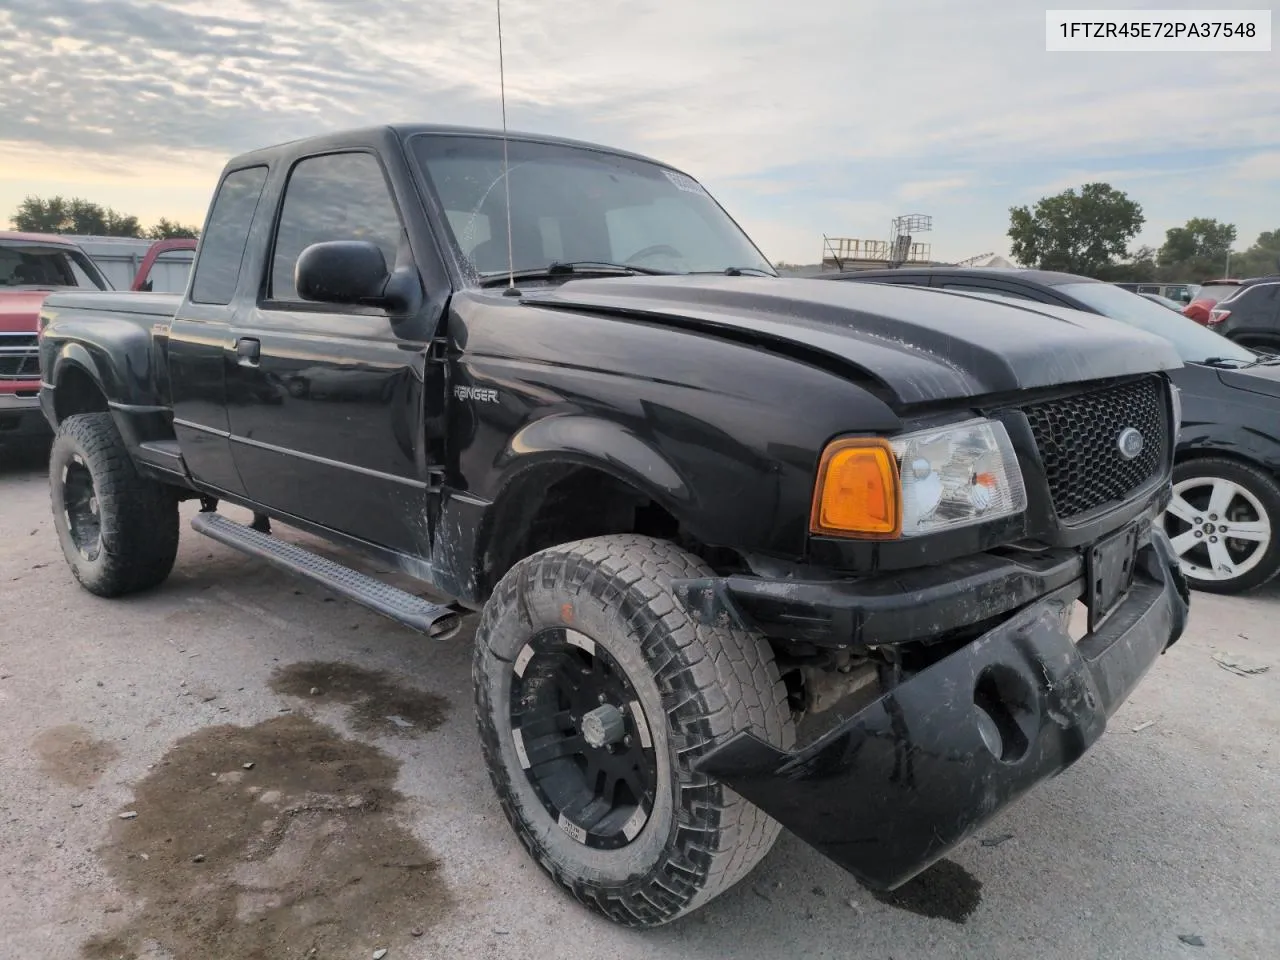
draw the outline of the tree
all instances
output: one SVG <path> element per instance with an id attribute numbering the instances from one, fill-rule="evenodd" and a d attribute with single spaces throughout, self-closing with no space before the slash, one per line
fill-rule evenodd
<path id="1" fill-rule="evenodd" d="M 177 238 L 199 238 L 199 228 L 181 224 L 175 221 L 171 221 L 166 218 L 161 218 L 154 226 L 148 229 L 147 237 L 154 240 Z"/>
<path id="2" fill-rule="evenodd" d="M 1268 275 L 1280 272 L 1280 229 L 1270 231 L 1265 231 L 1260 234 L 1252 247 L 1232 257 L 1230 274 L 1235 277 L 1244 277 Z"/>
<path id="3" fill-rule="evenodd" d="M 1128 244 L 1135 237 L 1145 221 L 1140 205 L 1106 183 L 1096 182 L 1083 185 L 1078 194 L 1073 187 L 1056 195 L 1042 198 L 1032 210 L 1025 206 L 1010 208 L 1011 219 L 1008 234 L 1013 258 L 1022 265 L 1082 274 L 1091 276 L 1113 265 L 1116 260 L 1126 257 Z"/>
<path id="4" fill-rule="evenodd" d="M 16 230 L 31 232 L 107 236 L 142 237 L 142 230 L 137 218 L 80 198 L 66 199 L 58 195 L 47 200 L 27 195 L 10 221 Z"/>
<path id="5" fill-rule="evenodd" d="M 1131 253 L 1126 261 L 1112 264 L 1095 272 L 1096 278 L 1110 282 L 1150 282 L 1158 279 L 1158 269 L 1156 259 L 1157 251 L 1149 246 L 1143 246 Z"/>
<path id="6" fill-rule="evenodd" d="M 1226 261 L 1238 234 L 1235 225 L 1222 223 L 1215 219 L 1203 218 L 1192 218 L 1183 226 L 1166 230 L 1166 239 L 1157 256 L 1157 261 L 1171 280 L 1179 276 L 1195 280 L 1221 276 L 1226 269 Z"/>

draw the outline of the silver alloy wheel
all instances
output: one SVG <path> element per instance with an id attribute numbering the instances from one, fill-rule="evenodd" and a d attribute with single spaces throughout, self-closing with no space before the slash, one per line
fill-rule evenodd
<path id="1" fill-rule="evenodd" d="M 1270 519 L 1258 498 L 1244 486 L 1222 477 L 1205 476 L 1186 479 L 1174 485 L 1172 498 L 1164 516 L 1164 524 L 1185 575 L 1193 580 L 1222 582 L 1236 579 L 1248 573 L 1262 561 L 1270 546 L 1272 534 Z"/>

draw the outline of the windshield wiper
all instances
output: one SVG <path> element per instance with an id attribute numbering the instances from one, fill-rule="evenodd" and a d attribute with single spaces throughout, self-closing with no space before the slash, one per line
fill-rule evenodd
<path id="1" fill-rule="evenodd" d="M 690 271 L 691 275 L 715 275 L 738 276 L 746 275 L 771 277 L 776 276 L 761 268 L 751 267 L 743 267 L 732 266 L 721 269 L 698 271 Z"/>
<path id="2" fill-rule="evenodd" d="M 626 264 L 603 261 L 579 260 L 581 261 L 553 261 L 544 267 L 523 269 L 512 272 L 505 271 L 486 275 L 480 279 L 480 285 L 486 287 L 499 285 L 507 282 L 512 277 L 517 280 L 548 277 L 593 275 L 601 276 L 672 275 L 672 271 L 666 271 Z"/>
<path id="3" fill-rule="evenodd" d="M 1212 357 L 1199 361 L 1202 365 L 1219 368 L 1230 369 L 1245 369 L 1259 365 L 1272 365 L 1280 362 L 1280 356 L 1268 354 L 1259 354 L 1254 360 L 1244 360 L 1236 358 Z"/>

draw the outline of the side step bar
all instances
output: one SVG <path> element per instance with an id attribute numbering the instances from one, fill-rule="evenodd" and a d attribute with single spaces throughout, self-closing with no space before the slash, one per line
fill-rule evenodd
<path id="1" fill-rule="evenodd" d="M 309 579 L 335 592 L 434 639 L 444 640 L 454 635 L 462 624 L 459 613 L 447 606 L 426 600 L 291 543 L 235 522 L 214 512 L 201 512 L 192 519 L 191 525 L 194 530 L 235 549 L 267 561 L 292 573 Z"/>

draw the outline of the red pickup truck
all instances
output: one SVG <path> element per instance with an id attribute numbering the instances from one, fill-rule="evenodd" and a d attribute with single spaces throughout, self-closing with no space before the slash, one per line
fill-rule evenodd
<path id="1" fill-rule="evenodd" d="M 40 382 L 37 336 L 39 312 L 48 293 L 66 289 L 111 290 L 112 286 L 94 260 L 76 243 L 58 235 L 0 232 L 0 446 L 50 436 L 50 429 L 40 410 L 38 397 Z M 132 290 L 147 290 L 150 269 L 161 254 L 176 249 L 194 249 L 196 241 L 188 239 L 159 240 L 149 248 L 132 283 Z"/>

